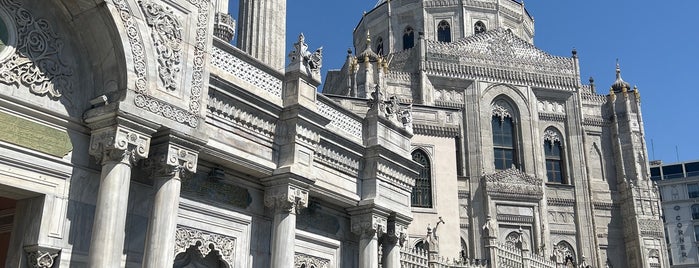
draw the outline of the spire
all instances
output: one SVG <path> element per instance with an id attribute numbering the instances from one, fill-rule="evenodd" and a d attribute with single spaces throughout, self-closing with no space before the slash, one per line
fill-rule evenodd
<path id="1" fill-rule="evenodd" d="M 624 90 L 625 89 L 629 90 L 631 88 L 630 84 L 624 81 L 621 77 L 621 73 L 619 61 L 617 58 L 616 65 L 616 79 L 614 83 L 612 85 L 612 89 L 616 92 L 620 92 Z"/>

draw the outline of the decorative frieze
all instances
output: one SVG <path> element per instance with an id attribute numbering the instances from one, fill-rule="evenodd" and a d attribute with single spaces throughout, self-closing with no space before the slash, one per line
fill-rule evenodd
<path id="1" fill-rule="evenodd" d="M 527 198 L 541 199 L 543 196 L 542 180 L 538 178 L 528 175 L 515 168 L 511 168 L 493 174 L 485 175 L 483 180 L 486 184 L 486 189 L 489 194 L 504 197 L 509 196 Z"/>
<path id="2" fill-rule="evenodd" d="M 358 174 L 360 161 L 356 158 L 354 158 L 341 153 L 320 144 L 315 152 L 314 156 L 314 160 L 343 172 L 353 175 Z"/>
<path id="3" fill-rule="evenodd" d="M 534 223 L 534 217 L 530 216 L 518 215 L 498 214 L 496 218 L 499 222 L 520 223 Z"/>
<path id="4" fill-rule="evenodd" d="M 178 226 L 175 235 L 176 239 L 175 246 L 175 256 L 180 253 L 186 252 L 188 248 L 194 246 L 198 252 L 203 257 L 205 257 L 215 250 L 223 261 L 227 263 L 228 267 L 233 267 L 235 259 L 236 238 L 208 232 L 184 226 Z"/>
<path id="5" fill-rule="evenodd" d="M 437 126 L 422 124 L 414 124 L 413 127 L 414 134 L 428 136 L 444 137 L 451 138 L 456 137 L 460 135 L 460 130 L 458 126 L 451 127 L 447 127 Z"/>
<path id="6" fill-rule="evenodd" d="M 158 59 L 158 73 L 165 89 L 172 91 L 177 90 L 181 68 L 182 56 L 182 28 L 180 20 L 168 6 L 164 6 L 150 1 L 139 1 L 148 25 L 151 29 L 151 35 Z"/>
<path id="7" fill-rule="evenodd" d="M 601 117 L 590 116 L 586 116 L 584 119 L 584 120 L 583 124 L 587 126 L 592 126 L 601 127 L 605 126 L 609 124 L 609 121 Z"/>
<path id="8" fill-rule="evenodd" d="M 281 98 L 282 92 L 282 81 L 274 76 L 242 60 L 235 56 L 216 47 L 212 47 L 212 65 L 221 69 L 229 74 L 277 97 Z"/>
<path id="9" fill-rule="evenodd" d="M 638 219 L 638 222 L 641 235 L 659 238 L 664 238 L 664 233 L 663 224 L 661 220 L 655 219 Z"/>
<path id="10" fill-rule="evenodd" d="M 565 114 L 565 107 L 563 103 L 555 101 L 547 100 L 539 100 L 538 103 L 538 112 L 560 114 Z"/>
<path id="11" fill-rule="evenodd" d="M 410 191 L 415 184 L 415 179 L 407 174 L 401 172 L 390 166 L 386 163 L 379 162 L 377 165 L 377 177 L 394 185 L 404 190 Z"/>
<path id="12" fill-rule="evenodd" d="M 229 101 L 223 99 L 218 95 L 213 93 L 209 93 L 208 108 L 213 114 L 224 118 L 229 122 L 236 126 L 250 131 L 257 134 L 261 134 L 262 137 L 268 137 L 273 138 L 275 134 L 276 123 L 260 117 L 257 113 L 252 112 L 239 108 Z"/>
<path id="13" fill-rule="evenodd" d="M 294 256 L 294 268 L 313 268 L 311 267 L 320 268 L 327 268 L 327 266 L 330 262 L 330 260 L 302 253 L 296 252 Z"/>
<path id="14" fill-rule="evenodd" d="M 352 136 L 357 137 L 361 140 L 362 138 L 362 122 L 349 116 L 346 114 L 330 106 L 319 100 L 317 100 L 316 102 L 318 113 L 330 119 L 331 121 L 329 124 L 345 131 Z"/>
<path id="15" fill-rule="evenodd" d="M 573 199 L 559 198 L 548 197 L 547 200 L 547 205 L 550 206 L 568 207 L 572 207 L 575 203 L 575 200 Z"/>
<path id="16" fill-rule="evenodd" d="M 557 114 L 542 112 L 538 112 L 539 120 L 544 121 L 558 122 L 562 122 L 562 123 L 566 121 L 566 115 L 564 114 Z"/>
<path id="17" fill-rule="evenodd" d="M 5 8 L 12 17 L 12 21 L 16 29 L 16 44 L 10 44 L 6 49 L 15 49 L 13 54 L 0 65 L 0 83 L 12 85 L 29 87 L 30 92 L 37 95 L 46 95 L 52 98 L 59 98 L 66 94 L 70 95 L 73 91 L 74 81 L 74 73 L 73 66 L 68 65 L 64 59 L 63 48 L 65 43 L 56 31 L 52 30 L 52 24 L 45 19 L 36 17 L 19 3 L 14 0 L 0 0 L 0 7 Z"/>
<path id="18" fill-rule="evenodd" d="M 144 134 L 123 126 L 113 126 L 93 131 L 90 143 L 89 154 L 95 157 L 98 162 L 109 161 L 127 161 L 127 164 L 134 164 L 139 159 L 144 159 L 148 157 L 150 142 L 150 137 Z"/>
<path id="19" fill-rule="evenodd" d="M 308 203 L 308 190 L 302 188 L 291 184 L 285 184 L 267 188 L 264 195 L 264 202 L 265 206 L 282 212 L 298 214 L 300 210 L 307 207 Z"/>

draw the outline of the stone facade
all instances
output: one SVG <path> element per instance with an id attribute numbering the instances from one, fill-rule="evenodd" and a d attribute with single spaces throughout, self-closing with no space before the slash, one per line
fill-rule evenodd
<path id="1" fill-rule="evenodd" d="M 667 267 L 666 253 L 657 195 L 649 179 L 639 93 L 619 78 L 609 95 L 596 95 L 593 85 L 581 85 L 576 57 L 554 57 L 532 46 L 533 21 L 522 4 L 512 1 L 382 1 L 362 20 L 355 33 L 356 53 L 350 53 L 342 70 L 329 73 L 320 94 L 322 49 L 312 50 L 302 34 L 290 52 L 284 50 L 286 0 L 240 1 L 239 24 L 227 12 L 226 0 L 128 0 L 82 1 L 0 0 L 0 121 L 5 127 L 0 136 L 0 258 L 6 267 L 368 267 L 508 267 L 508 263 L 526 262 L 532 267 L 550 267 L 567 263 L 595 267 Z M 512 164 L 502 169 L 494 159 L 508 160 L 497 153 L 490 122 L 513 122 Z M 544 143 L 562 147 L 560 182 L 548 182 Z M 380 23 L 389 12 L 397 12 L 386 29 Z M 404 33 L 411 37 L 412 47 L 402 51 Z M 238 34 L 239 47 L 228 44 Z"/>

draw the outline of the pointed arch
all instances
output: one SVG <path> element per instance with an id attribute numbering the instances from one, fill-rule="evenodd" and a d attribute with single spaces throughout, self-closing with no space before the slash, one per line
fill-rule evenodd
<path id="1" fill-rule="evenodd" d="M 576 262 L 575 254 L 575 250 L 568 241 L 561 240 L 554 247 L 554 257 L 556 258 L 556 262 L 559 263 L 569 264 L 567 263 L 575 264 Z"/>
<path id="2" fill-rule="evenodd" d="M 474 25 L 474 34 L 478 34 L 486 32 L 487 30 L 485 23 L 479 20 Z"/>
<path id="3" fill-rule="evenodd" d="M 438 41 L 443 42 L 451 42 L 451 28 L 449 22 L 445 20 L 441 20 L 443 21 L 440 21 L 437 27 L 437 33 Z"/>
<path id="4" fill-rule="evenodd" d="M 503 98 L 500 98 L 495 100 L 492 106 L 492 118 L 491 122 L 494 156 L 494 166 L 496 170 L 503 170 L 519 166 L 518 153 L 516 142 L 517 133 L 515 125 L 516 119 L 516 112 L 511 103 Z"/>
<path id="5" fill-rule="evenodd" d="M 418 176 L 415 180 L 415 184 L 411 196 L 411 206 L 416 207 L 431 208 L 433 204 L 432 199 L 432 183 L 431 176 L 432 178 L 431 162 L 426 152 L 422 149 L 416 149 L 411 153 L 413 161 L 414 161 L 422 165 Z"/>
<path id="6" fill-rule="evenodd" d="M 547 176 L 547 180 L 549 183 L 570 184 L 570 183 L 567 179 L 566 172 L 564 143 L 563 136 L 557 128 L 553 127 L 547 127 L 543 134 L 543 141 L 544 153 Z"/>
<path id="7" fill-rule="evenodd" d="M 415 40 L 415 34 L 414 30 L 411 26 L 407 26 L 404 30 L 403 39 L 403 49 L 405 50 L 414 47 Z"/>

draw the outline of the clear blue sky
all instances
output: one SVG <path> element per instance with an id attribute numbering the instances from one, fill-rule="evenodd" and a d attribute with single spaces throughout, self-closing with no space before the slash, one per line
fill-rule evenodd
<path id="1" fill-rule="evenodd" d="M 699 1 L 691 0 L 638 1 L 626 0 L 589 0 L 585 1 L 557 0 L 527 0 L 526 7 L 535 20 L 535 46 L 554 55 L 569 56 L 573 47 L 577 49 L 581 64 L 581 72 L 584 84 L 593 75 L 599 93 L 606 94 L 615 77 L 615 59 L 619 59 L 624 80 L 639 87 L 641 95 L 646 138 L 650 159 L 657 159 L 667 163 L 680 161 L 699 160 L 699 79 Z M 323 75 L 330 69 L 339 69 L 344 62 L 347 49 L 352 47 L 352 32 L 364 11 L 369 11 L 375 6 L 376 0 L 335 1 L 331 0 L 288 0 L 287 5 L 287 51 L 291 51 L 291 46 L 300 32 L 304 33 L 310 49 L 324 46 Z M 237 1 L 233 0 L 231 6 L 233 16 L 237 18 Z"/>

